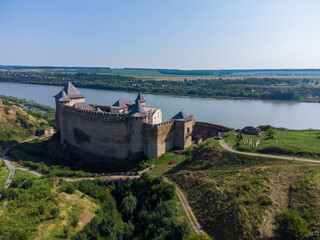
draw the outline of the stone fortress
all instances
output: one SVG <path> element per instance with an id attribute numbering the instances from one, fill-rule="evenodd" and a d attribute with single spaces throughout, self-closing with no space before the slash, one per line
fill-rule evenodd
<path id="1" fill-rule="evenodd" d="M 214 136 L 219 131 L 225 131 L 224 127 L 206 123 L 196 123 L 192 116 L 188 116 L 181 111 L 174 116 L 168 121 L 162 123 L 162 113 L 160 108 L 146 107 L 146 101 L 141 93 L 139 93 L 134 103 L 127 99 L 120 99 L 111 106 L 102 106 L 85 103 L 85 97 L 70 82 L 55 96 L 56 106 L 56 125 L 57 131 L 60 131 L 61 143 L 66 142 L 85 151 L 110 158 L 121 159 L 133 158 L 144 154 L 148 158 L 153 158 L 157 157 L 173 148 L 184 149 L 192 145 L 194 141 L 199 142 L 203 139 Z"/>

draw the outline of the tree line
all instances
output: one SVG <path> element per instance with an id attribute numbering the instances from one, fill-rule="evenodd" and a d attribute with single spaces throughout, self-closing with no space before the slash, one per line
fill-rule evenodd
<path id="1" fill-rule="evenodd" d="M 145 93 L 164 94 L 182 96 L 210 97 L 217 98 L 250 99 L 277 100 L 287 100 L 304 101 L 309 97 L 309 101 L 318 101 L 320 94 L 320 88 L 315 87 L 311 84 L 318 85 L 318 80 L 299 79 L 255 78 L 251 78 L 243 80 L 204 79 L 179 81 L 143 79 L 119 75 L 111 75 L 91 73 L 75 73 L 77 74 L 65 73 L 41 72 L 40 73 L 28 72 L 0 72 L 0 81 L 5 82 L 10 82 L 34 84 L 55 85 L 64 85 L 69 81 L 73 82 L 77 87 L 134 92 L 141 91 Z"/>

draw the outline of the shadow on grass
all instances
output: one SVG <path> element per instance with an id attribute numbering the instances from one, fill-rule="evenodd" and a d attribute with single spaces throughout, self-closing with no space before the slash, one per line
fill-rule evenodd
<path id="1" fill-rule="evenodd" d="M 1 153 L 7 149 L 9 147 L 18 143 L 18 141 L 16 140 L 10 140 L 8 141 L 0 141 L 0 153 Z"/>
<path id="2" fill-rule="evenodd" d="M 186 160 L 182 162 L 173 167 L 168 171 L 163 174 L 166 175 L 170 175 L 182 170 L 187 170 L 186 168 L 188 164 L 187 161 L 188 160 Z"/>

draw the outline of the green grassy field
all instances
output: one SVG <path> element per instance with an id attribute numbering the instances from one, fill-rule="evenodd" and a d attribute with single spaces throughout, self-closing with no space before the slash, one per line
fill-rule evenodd
<path id="1" fill-rule="evenodd" d="M 292 156 L 297 155 L 307 158 L 320 159 L 320 130 L 287 130 L 275 129 L 275 133 L 273 138 L 269 138 L 266 132 L 262 132 L 261 134 L 256 136 L 254 135 L 242 134 L 241 133 L 243 140 L 238 138 L 234 131 L 230 131 L 224 134 L 224 138 L 227 143 L 233 148 L 240 151 L 254 152 L 271 154 Z M 251 140 L 255 144 L 260 141 L 259 147 L 254 148 L 249 144 Z M 246 145 L 243 139 L 247 139 L 248 139 L 248 143 Z"/>

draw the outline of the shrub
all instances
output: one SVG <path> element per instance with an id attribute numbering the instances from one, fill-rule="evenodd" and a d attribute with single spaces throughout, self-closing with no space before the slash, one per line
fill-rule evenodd
<path id="1" fill-rule="evenodd" d="M 186 160 L 187 162 L 191 162 L 192 161 L 195 154 L 195 150 L 194 149 L 190 147 L 191 148 L 186 148 L 188 149 L 183 150 L 183 154 L 186 156 Z"/>
<path id="2" fill-rule="evenodd" d="M 38 211 L 41 216 L 45 211 L 45 206 L 43 203 L 38 206 Z"/>
<path id="3" fill-rule="evenodd" d="M 75 188 L 73 184 L 60 179 L 59 182 L 60 186 L 59 189 L 61 192 L 65 192 L 69 194 L 73 194 L 75 190 Z"/>
<path id="4" fill-rule="evenodd" d="M 305 236 L 304 237 L 302 240 L 320 240 L 320 232 L 318 231 L 314 231 L 316 232 L 313 232 Z"/>
<path id="5" fill-rule="evenodd" d="M 189 235 L 191 232 L 189 225 L 185 222 L 179 224 L 175 224 L 173 231 L 173 239 L 182 239 L 183 237 L 184 236 Z"/>
<path id="6" fill-rule="evenodd" d="M 3 198 L 8 199 L 6 200 L 10 200 L 17 199 L 19 196 L 19 192 L 11 188 L 7 189 L 3 192 Z"/>
<path id="7" fill-rule="evenodd" d="M 251 204 L 253 200 L 252 199 L 250 196 L 246 196 L 243 201 L 243 203 L 247 205 Z"/>
<path id="8" fill-rule="evenodd" d="M 21 187 L 24 189 L 28 189 L 32 187 L 34 183 L 34 180 L 28 180 L 24 182 Z"/>
<path id="9" fill-rule="evenodd" d="M 305 235 L 309 234 L 310 232 L 307 226 L 307 222 L 302 218 L 301 218 L 297 212 L 291 210 L 287 210 L 275 216 L 275 223 L 274 221 L 275 228 L 274 233 L 282 239 L 291 240 L 298 240 L 302 239 Z"/>
<path id="10" fill-rule="evenodd" d="M 79 222 L 79 217 L 75 214 L 74 213 L 71 217 L 71 226 L 73 227 L 77 227 L 77 226 Z"/>
<path id="11" fill-rule="evenodd" d="M 272 128 L 270 128 L 267 132 L 267 134 L 266 135 L 268 139 L 271 139 L 275 137 L 275 130 Z"/>
<path id="12" fill-rule="evenodd" d="M 262 125 L 257 127 L 261 129 L 261 131 L 267 131 L 273 127 L 269 125 Z"/>
<path id="13" fill-rule="evenodd" d="M 20 186 L 22 182 L 22 179 L 20 178 L 14 178 L 12 181 L 11 186 L 12 188 L 16 188 Z"/>
<path id="14" fill-rule="evenodd" d="M 272 199 L 268 196 L 264 195 L 260 197 L 260 205 L 263 206 L 272 205 L 273 203 Z"/>
<path id="15" fill-rule="evenodd" d="M 62 236 L 63 238 L 67 238 L 69 235 L 70 231 L 70 227 L 66 225 L 65 224 L 63 228 L 63 232 Z"/>
<path id="16" fill-rule="evenodd" d="M 50 214 L 54 220 L 56 218 L 59 216 L 60 212 L 59 208 L 53 208 L 50 210 Z"/>
<path id="17" fill-rule="evenodd" d="M 10 106 L 11 106 L 10 102 L 6 100 L 2 100 L 3 105 Z"/>
<path id="18" fill-rule="evenodd" d="M 239 188 L 243 189 L 245 191 L 249 191 L 251 188 L 251 184 L 247 182 L 246 182 L 242 184 Z"/>

